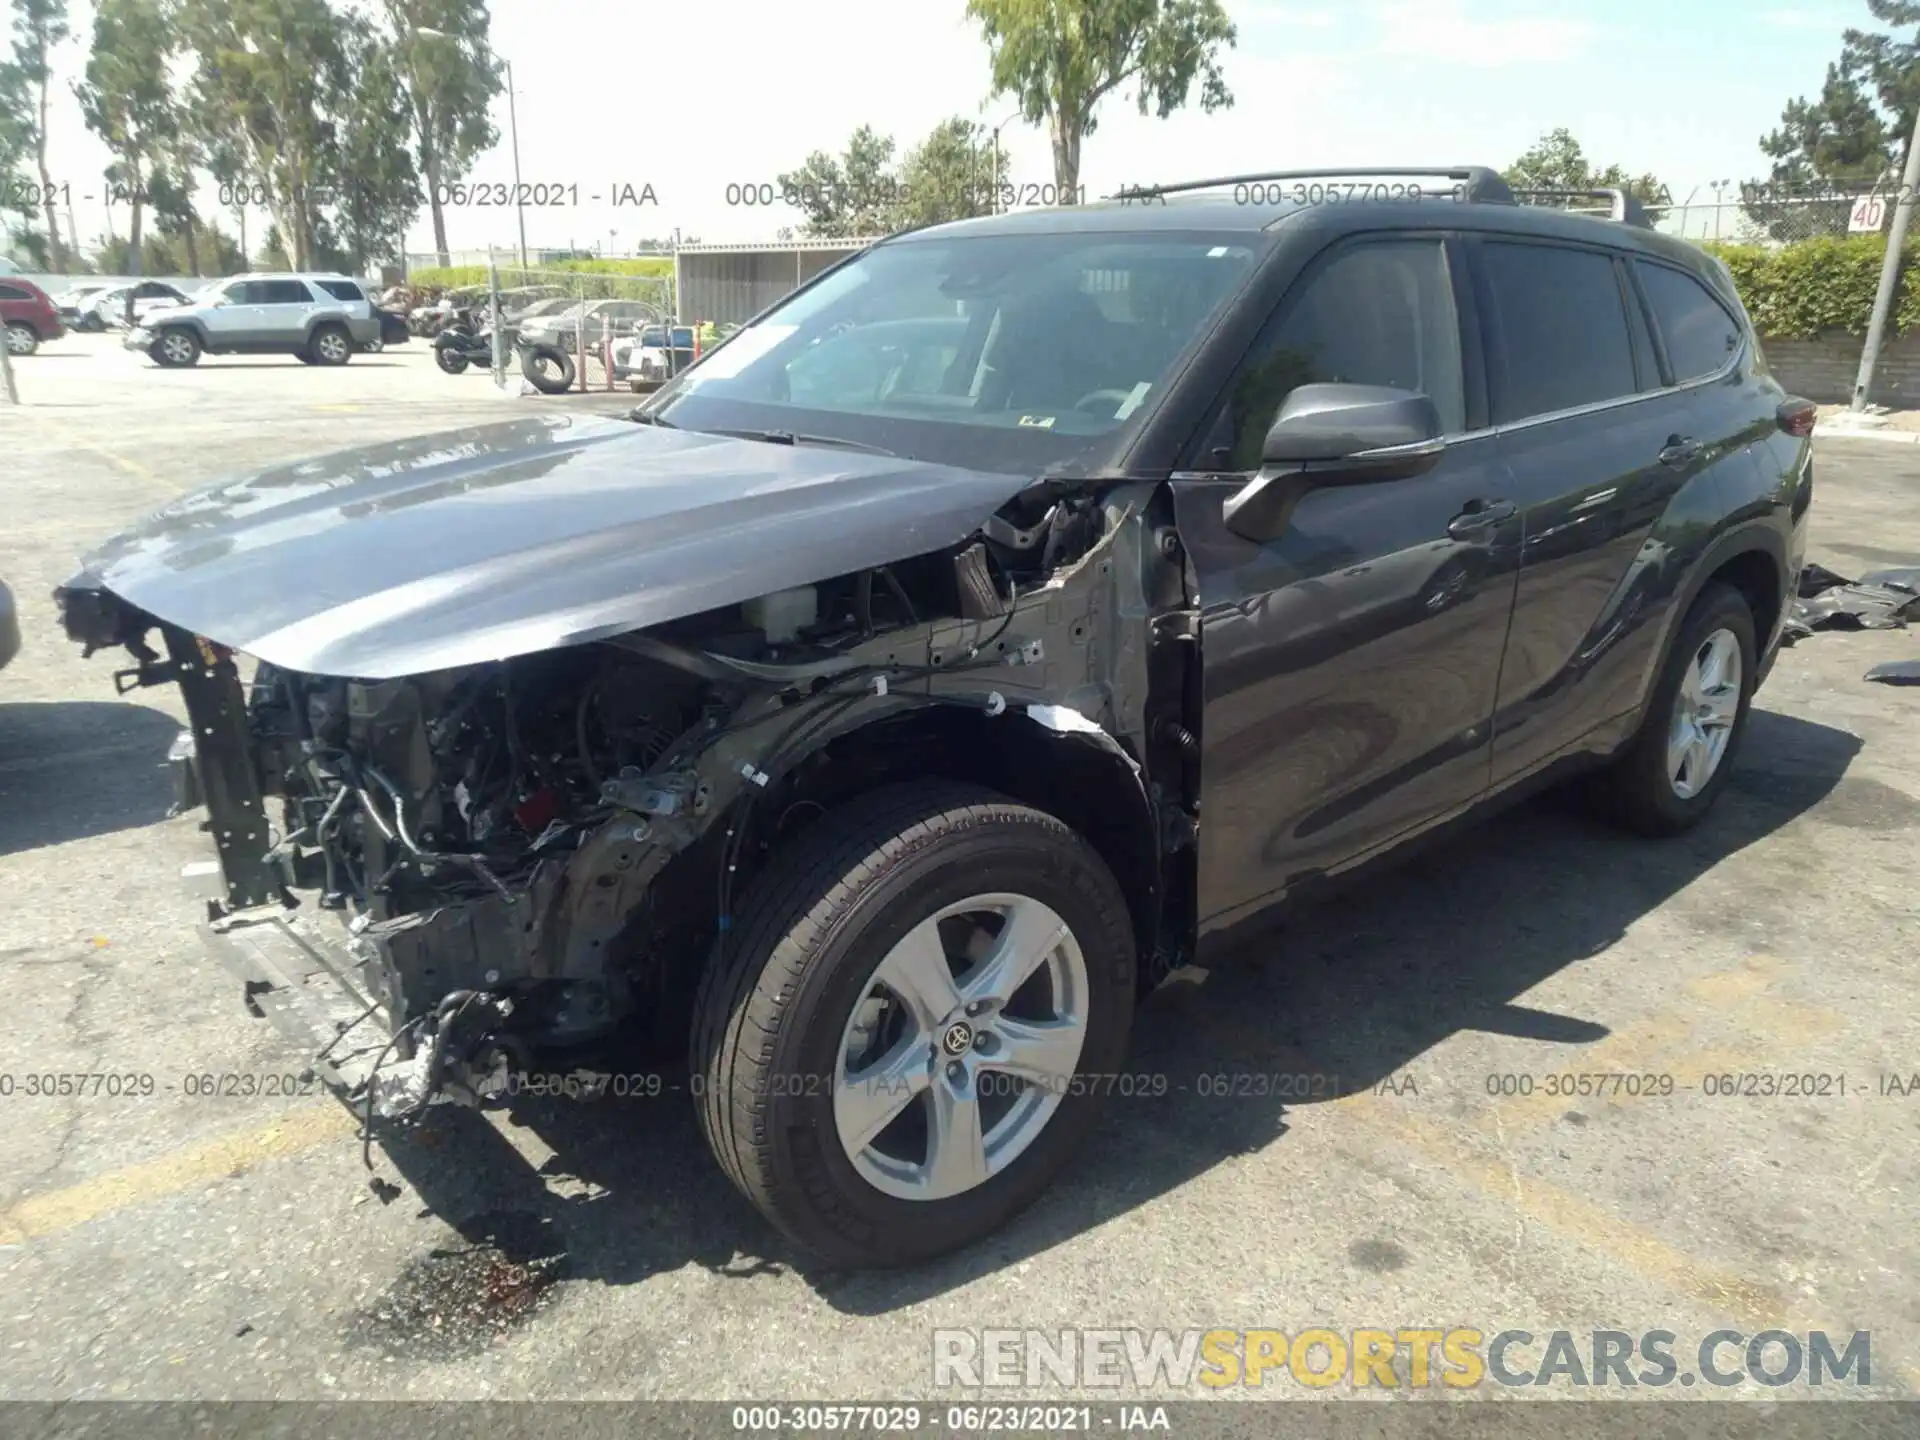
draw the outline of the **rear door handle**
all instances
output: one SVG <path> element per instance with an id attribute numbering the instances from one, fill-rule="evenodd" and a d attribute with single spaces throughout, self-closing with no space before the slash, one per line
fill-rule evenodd
<path id="1" fill-rule="evenodd" d="M 1511 501 L 1477 499 L 1469 501 L 1463 511 L 1449 522 L 1447 532 L 1453 539 L 1464 540 L 1473 538 L 1482 532 L 1516 515 L 1516 506 Z"/>
<path id="2" fill-rule="evenodd" d="M 1691 437 L 1674 435 L 1669 437 L 1667 444 L 1659 453 L 1658 457 L 1661 463 L 1673 468 L 1681 468 L 1697 461 L 1705 452 L 1707 446 Z"/>

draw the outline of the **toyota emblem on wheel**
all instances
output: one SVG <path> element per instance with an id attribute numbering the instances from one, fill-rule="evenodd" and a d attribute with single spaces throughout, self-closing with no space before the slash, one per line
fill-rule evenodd
<path id="1" fill-rule="evenodd" d="M 964 1055 L 971 1047 L 973 1042 L 973 1033 L 971 1027 L 963 1022 L 956 1022 L 947 1029 L 942 1038 L 942 1046 L 946 1053 L 952 1056 Z"/>

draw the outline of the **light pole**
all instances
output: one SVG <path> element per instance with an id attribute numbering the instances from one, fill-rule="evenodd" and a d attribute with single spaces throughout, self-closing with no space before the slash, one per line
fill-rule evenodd
<path id="1" fill-rule="evenodd" d="M 502 56 L 501 60 L 506 70 L 515 201 L 521 267 L 524 272 L 528 267 L 524 220 L 524 197 L 522 193 L 517 131 L 517 111 L 511 61 Z M 454 40 L 448 33 L 432 27 L 420 26 L 414 29 L 414 35 L 433 39 Z"/>

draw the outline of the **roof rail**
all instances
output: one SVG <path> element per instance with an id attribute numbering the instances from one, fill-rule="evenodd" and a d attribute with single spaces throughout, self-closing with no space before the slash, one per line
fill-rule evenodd
<path id="1" fill-rule="evenodd" d="M 1461 201 L 1489 203 L 1513 203 L 1513 195 L 1498 172 L 1487 166 L 1415 167 L 1343 167 L 1274 171 L 1154 185 L 1123 187 L 1113 199 L 1135 199 L 1236 185 L 1298 179 L 1333 179 L 1355 177 L 1393 177 L 1438 176 L 1454 181 Z"/>
<path id="2" fill-rule="evenodd" d="M 1559 189 L 1527 188 L 1513 192 L 1516 199 L 1541 197 L 1554 198 L 1586 198 L 1607 200 L 1610 205 L 1610 220 L 1652 230 L 1653 224 L 1641 202 L 1625 190 L 1615 186 L 1590 189 Z"/>

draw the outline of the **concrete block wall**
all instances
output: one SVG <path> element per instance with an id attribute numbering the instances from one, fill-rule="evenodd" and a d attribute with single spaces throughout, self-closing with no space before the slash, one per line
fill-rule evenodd
<path id="1" fill-rule="evenodd" d="M 1764 352 L 1778 382 L 1789 392 L 1820 403 L 1845 403 L 1850 399 L 1865 338 L 1837 332 L 1811 339 L 1761 338 Z M 1870 402 L 1895 408 L 1920 408 L 1920 333 L 1900 335 L 1884 343 L 1876 364 Z"/>

